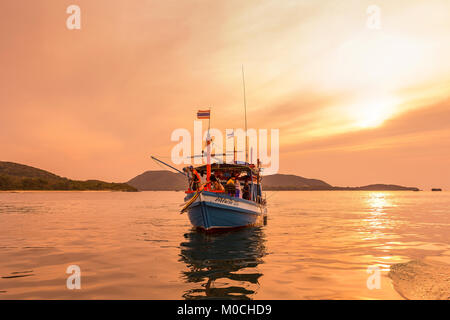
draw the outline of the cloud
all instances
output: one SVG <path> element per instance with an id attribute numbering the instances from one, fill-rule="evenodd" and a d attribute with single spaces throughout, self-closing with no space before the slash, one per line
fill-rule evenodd
<path id="1" fill-rule="evenodd" d="M 385 156 L 398 155 L 400 145 L 403 157 L 421 158 L 420 150 L 427 150 L 430 158 L 420 166 L 444 170 L 440 163 L 448 156 L 443 150 L 448 145 L 438 136 L 447 137 L 448 112 L 446 101 L 431 106 L 429 97 L 442 98 L 448 88 L 440 86 L 449 79 L 448 44 L 449 21 L 445 13 L 449 1 L 428 1 L 424 16 L 418 15 L 423 7 L 420 1 L 382 2 L 384 27 L 378 35 L 365 29 L 367 2 L 355 1 L 338 2 L 334 1 L 182 1 L 78 1 L 82 16 L 82 30 L 70 31 L 65 28 L 66 8 L 72 1 L 1 1 L 0 39 L 4 50 L 0 51 L 0 134 L 3 159 L 31 164 L 74 178 L 101 178 L 109 180 L 127 180 L 143 170 L 155 168 L 148 158 L 148 154 L 169 155 L 172 146 L 170 135 L 174 129 L 182 127 L 191 129 L 197 108 L 213 107 L 212 126 L 222 129 L 244 127 L 241 65 L 245 66 L 249 128 L 280 128 L 282 170 L 300 174 L 334 179 L 338 182 L 347 177 L 345 172 L 355 167 L 354 154 L 358 151 L 375 168 L 390 170 L 379 162 L 380 149 Z M 400 111 L 378 128 L 355 131 L 345 109 L 349 101 L 371 89 L 383 91 L 387 86 L 404 100 L 413 99 L 418 106 Z M 386 54 L 374 64 L 369 64 L 382 53 L 389 53 L 419 48 L 421 56 Z M 319 166 L 323 158 L 341 159 L 342 168 Z M 309 161 L 305 166 L 297 166 L 298 155 Z M 366 71 L 379 71 L 379 79 L 370 78 Z M 370 176 L 361 169 L 355 182 Z M 427 85 L 437 89 L 430 93 L 423 90 Z M 394 180 L 398 173 L 391 172 Z"/>
<path id="2" fill-rule="evenodd" d="M 306 142 L 292 145 L 284 150 L 289 151 L 302 150 L 301 152 L 323 151 L 330 149 L 342 149 L 355 150 L 359 148 L 370 149 L 385 148 L 390 146 L 394 148 L 400 143 L 414 143 L 424 139 L 429 135 L 434 138 L 435 134 L 441 132 L 445 133 L 449 131 L 450 115 L 450 100 L 447 99 L 436 104 L 404 113 L 394 118 L 387 120 L 382 126 L 370 129 L 361 130 L 325 137 L 310 140 Z"/>

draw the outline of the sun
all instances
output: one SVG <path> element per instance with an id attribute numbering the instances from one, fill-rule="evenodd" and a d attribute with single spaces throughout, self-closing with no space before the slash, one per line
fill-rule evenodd
<path id="1" fill-rule="evenodd" d="M 370 99 L 365 99 L 361 101 L 356 103 L 350 107 L 350 112 L 354 126 L 361 128 L 368 128 L 377 127 L 381 125 L 386 120 L 393 116 L 396 110 L 396 100 L 393 98 L 374 98 Z"/>
<path id="2" fill-rule="evenodd" d="M 370 103 L 367 103 L 361 107 L 361 109 L 357 111 L 356 115 L 357 117 L 356 121 L 356 125 L 363 128 L 376 127 L 380 125 L 389 117 L 389 113 L 386 107 L 381 103 L 374 102 Z"/>

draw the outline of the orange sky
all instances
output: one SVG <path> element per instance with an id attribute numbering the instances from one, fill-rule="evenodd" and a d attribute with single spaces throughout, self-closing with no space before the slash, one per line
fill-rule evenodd
<path id="1" fill-rule="evenodd" d="M 170 141 L 170 133 L 178 127 L 192 130 L 196 109 L 212 106 L 213 110 L 213 126 L 222 129 L 243 126 L 241 64 L 245 65 L 246 76 L 249 128 L 280 128 L 280 172 L 322 179 L 334 185 L 351 186 L 375 183 L 392 183 L 424 188 L 437 187 L 450 188 L 450 4 L 449 0 L 349 1 L 256 1 L 171 1 L 44 0 L 34 1 L 1 1 L 0 38 L 0 160 L 18 162 L 42 168 L 63 176 L 79 179 L 96 178 L 111 181 L 125 181 L 144 171 L 161 168 L 149 159 L 149 154 L 169 156 L 174 143 Z M 66 27 L 66 9 L 71 3 L 81 6 L 81 30 L 70 31 Z M 376 3 L 381 9 L 381 30 L 371 30 L 366 27 L 367 7 Z"/>

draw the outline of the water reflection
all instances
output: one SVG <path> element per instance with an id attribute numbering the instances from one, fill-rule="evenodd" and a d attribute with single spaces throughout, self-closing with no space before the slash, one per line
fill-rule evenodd
<path id="1" fill-rule="evenodd" d="M 371 209 L 373 215 L 380 214 L 385 214 L 385 208 L 393 206 L 392 205 L 392 204 L 388 199 L 388 198 L 387 194 L 380 192 L 372 192 L 369 196 L 367 200 L 368 204 Z"/>
<path id="2" fill-rule="evenodd" d="M 187 299 L 251 299 L 259 287 L 258 279 L 263 275 L 257 269 L 266 253 L 264 234 L 262 227 L 254 227 L 232 232 L 210 235 L 194 231 L 184 235 L 186 241 L 181 243 L 180 261 L 184 262 L 188 270 L 183 272 L 183 276 L 186 282 L 193 284 L 193 288 L 184 292 L 183 297 Z"/>
<path id="3" fill-rule="evenodd" d="M 391 196 L 389 194 L 381 192 L 370 192 L 364 199 L 365 204 L 364 204 L 368 211 L 368 215 L 363 221 L 364 223 L 366 236 L 363 240 L 375 240 L 383 238 L 388 238 L 388 231 L 395 225 L 395 221 L 394 221 L 388 211 L 395 207 L 395 206 L 392 202 Z"/>

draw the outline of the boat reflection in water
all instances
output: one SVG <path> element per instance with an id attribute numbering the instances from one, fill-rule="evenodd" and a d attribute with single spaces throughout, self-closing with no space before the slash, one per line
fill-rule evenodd
<path id="1" fill-rule="evenodd" d="M 187 283 L 195 284 L 192 289 L 186 291 L 182 296 L 186 299 L 251 299 L 260 286 L 258 280 L 262 275 L 256 267 L 263 262 L 262 258 L 266 255 L 264 232 L 262 227 L 250 227 L 236 231 L 216 234 L 209 234 L 193 231 L 184 235 L 187 241 L 180 243 L 180 260 L 186 264 L 188 270 L 182 273 Z"/>

